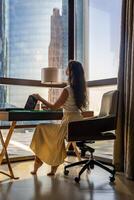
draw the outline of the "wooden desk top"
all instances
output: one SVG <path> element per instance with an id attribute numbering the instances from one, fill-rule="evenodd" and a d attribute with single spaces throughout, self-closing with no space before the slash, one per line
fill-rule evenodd
<path id="1" fill-rule="evenodd" d="M 16 109 L 18 110 L 10 110 L 0 111 L 0 120 L 3 121 L 25 121 L 42 120 L 61 120 L 63 116 L 63 114 L 62 110 L 54 110 L 56 111 L 50 110 L 31 110 L 33 111 L 27 110 L 20 110 Z M 84 118 L 87 117 L 93 117 L 93 111 L 86 111 L 82 113 L 82 114 Z"/>
<path id="2" fill-rule="evenodd" d="M 42 111 L 35 110 L 31 111 L 27 110 L 11 110 L 9 111 L 0 111 L 0 120 L 5 121 L 22 121 L 39 120 L 61 120 L 63 116 L 63 112 L 61 111 L 44 110 L 43 111 L 41 110 Z"/>

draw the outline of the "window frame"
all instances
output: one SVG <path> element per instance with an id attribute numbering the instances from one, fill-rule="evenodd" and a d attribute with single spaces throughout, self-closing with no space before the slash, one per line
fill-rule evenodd
<path id="1" fill-rule="evenodd" d="M 74 59 L 75 55 L 75 26 L 74 28 L 75 20 L 75 14 L 74 16 L 75 10 L 75 0 L 68 0 L 68 60 Z M 53 84 L 55 83 L 49 84 L 42 84 L 40 80 L 22 79 L 13 78 L 5 77 L 0 77 L 0 84 L 3 85 L 11 85 L 28 86 L 43 87 L 47 88 L 51 87 L 58 88 L 63 88 L 67 85 L 66 83 L 58 84 Z M 97 80 L 87 81 L 87 87 L 98 87 L 103 86 L 116 85 L 117 83 L 117 78 L 115 77 L 116 78 L 103 79 Z M 87 5 L 88 1 L 88 0 L 86 2 L 86 4 L 84 4 L 84 9 L 86 5 Z M 84 20 L 85 18 L 88 15 L 85 15 Z M 84 59 L 85 61 L 85 57 L 84 55 Z M 85 43 L 85 40 L 84 41 Z M 84 50 L 85 52 L 85 49 Z M 24 126 L 25 128 L 25 125 Z"/>
<path id="2" fill-rule="evenodd" d="M 75 21 L 74 16 L 75 11 L 74 9 L 75 5 L 75 0 L 68 0 L 68 60 L 73 59 L 74 59 L 75 55 L 75 35 L 74 19 Z M 29 86 L 34 87 L 32 86 L 38 87 L 42 87 L 47 88 L 51 87 L 58 88 L 64 88 L 66 85 L 66 83 L 58 84 L 42 84 L 40 80 L 21 79 L 5 77 L 0 77 L 0 84 L 3 85 L 10 85 Z M 113 77 L 115 78 L 102 79 L 98 80 L 87 81 L 87 87 L 89 88 L 93 87 L 108 86 L 117 85 L 117 77 Z M 35 158 L 32 156 L 25 156 L 25 159 L 23 156 L 22 160 L 20 157 L 13 158 L 10 160 L 14 161 L 27 160 Z M 16 128 L 31 128 L 37 126 L 33 124 L 30 125 L 17 125 Z M 1 129 L 5 129 L 9 128 L 9 126 L 0 126 Z M 85 40 L 84 41 L 85 43 Z"/>

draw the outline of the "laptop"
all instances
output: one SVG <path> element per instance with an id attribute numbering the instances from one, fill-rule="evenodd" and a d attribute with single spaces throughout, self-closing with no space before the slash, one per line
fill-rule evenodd
<path id="1" fill-rule="evenodd" d="M 1 104 L 0 107 L 0 111 L 4 111 L 17 110 L 34 110 L 38 100 L 32 95 L 29 95 L 29 96 L 25 104 L 24 108 L 19 108 L 12 105 L 10 104 L 5 103 L 7 104 Z"/>
<path id="2" fill-rule="evenodd" d="M 36 106 L 38 100 L 32 95 L 31 94 L 28 98 L 24 107 L 25 110 L 34 110 Z"/>

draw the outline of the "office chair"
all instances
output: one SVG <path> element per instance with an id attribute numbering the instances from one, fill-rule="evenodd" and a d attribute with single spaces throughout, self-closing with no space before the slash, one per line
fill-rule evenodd
<path id="1" fill-rule="evenodd" d="M 81 153 L 85 154 L 86 150 L 90 152 L 90 158 L 88 159 L 73 163 L 65 166 L 64 169 L 64 175 L 68 175 L 69 171 L 67 169 L 74 166 L 84 164 L 84 165 L 80 171 L 78 177 L 75 178 L 75 181 L 78 182 L 80 181 L 80 177 L 81 175 L 86 169 L 89 170 L 94 168 L 94 165 L 96 165 L 110 173 L 113 176 L 110 176 L 110 182 L 114 182 L 115 178 L 115 167 L 113 164 L 101 161 L 95 160 L 93 154 L 95 150 L 84 143 L 89 143 L 93 141 L 106 140 L 112 140 L 116 139 L 116 137 L 113 131 L 114 130 L 116 129 L 117 113 L 118 102 L 118 98 L 119 94 L 117 90 L 113 90 L 103 94 L 103 95 L 101 103 L 101 107 L 100 112 L 98 116 L 87 119 L 86 119 L 79 121 L 70 122 L 68 125 L 68 141 L 72 141 L 71 142 L 75 141 L 83 152 Z"/>
<path id="2" fill-rule="evenodd" d="M 81 156 L 85 156 L 85 148 L 82 148 L 81 146 L 81 142 L 79 146 L 79 141 L 78 143 L 74 142 L 68 142 L 66 148 L 67 154 L 70 155 L 76 155 L 79 161 L 81 161 Z M 82 113 L 83 117 L 85 118 L 89 117 L 93 117 L 94 116 L 94 112 L 92 111 L 85 111 L 83 112 Z M 81 154 L 79 153 L 78 146 L 81 150 Z M 73 149 L 73 153 L 72 151 Z"/>

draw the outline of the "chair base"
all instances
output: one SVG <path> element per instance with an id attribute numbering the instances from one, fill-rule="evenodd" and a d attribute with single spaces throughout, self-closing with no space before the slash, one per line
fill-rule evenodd
<path id="1" fill-rule="evenodd" d="M 79 176 L 75 178 L 75 181 L 78 183 L 80 181 L 80 177 L 83 172 L 87 169 L 87 170 L 94 169 L 94 165 L 96 165 L 110 173 L 113 176 L 108 177 L 110 178 L 110 182 L 114 182 L 115 178 L 115 166 L 112 164 L 105 162 L 97 160 L 96 160 L 93 158 L 89 159 L 91 160 L 85 160 L 73 163 L 68 165 L 64 167 L 64 175 L 68 175 L 69 173 L 70 172 L 66 169 L 72 167 L 79 165 L 83 165 L 84 163 L 84 165 L 80 171 L 78 175 Z M 106 166 L 109 166 L 113 168 L 114 169 L 110 169 L 109 167 Z"/>

